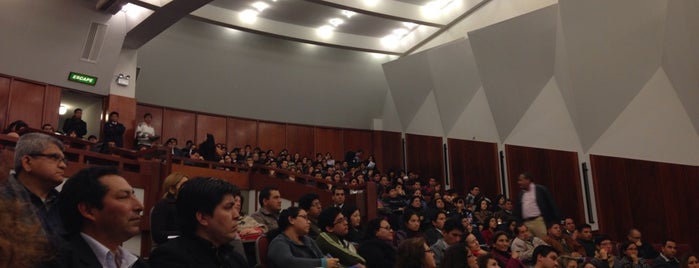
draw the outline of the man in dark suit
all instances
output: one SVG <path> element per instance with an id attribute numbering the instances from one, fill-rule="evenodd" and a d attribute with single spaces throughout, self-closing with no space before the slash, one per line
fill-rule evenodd
<path id="1" fill-rule="evenodd" d="M 76 137 L 82 138 L 87 134 L 86 122 L 81 119 L 82 113 L 83 112 L 81 108 L 74 109 L 73 117 L 66 119 L 63 126 L 62 130 L 65 135 L 70 135 L 71 132 L 75 132 Z"/>
<path id="2" fill-rule="evenodd" d="M 109 118 L 109 122 L 106 123 L 104 127 L 104 142 L 107 143 L 113 142 L 116 147 L 123 147 L 123 137 L 125 130 L 124 125 L 118 122 L 119 117 L 119 113 L 114 111 L 110 113 Z"/>
<path id="3" fill-rule="evenodd" d="M 552 196 L 546 187 L 533 183 L 533 176 L 526 172 L 520 175 L 517 182 L 521 190 L 519 194 L 517 206 L 515 212 L 518 220 L 523 222 L 534 236 L 542 238 L 547 235 L 547 227 L 554 223 L 560 223 L 561 218 L 557 207 Z"/>
<path id="4" fill-rule="evenodd" d="M 653 261 L 652 266 L 654 268 L 679 268 L 679 262 L 676 257 L 677 251 L 676 242 L 671 239 L 666 239 L 660 249 L 660 253 L 658 257 Z"/>
<path id="5" fill-rule="evenodd" d="M 70 236 L 68 243 L 60 250 L 58 256 L 47 266 L 52 267 L 70 267 L 74 268 L 89 267 L 150 267 L 143 260 L 121 247 L 122 243 L 140 233 L 140 222 L 143 205 L 135 196 L 134 190 L 122 176 L 118 175 L 118 171 L 112 167 L 90 167 L 80 171 L 65 183 L 60 194 L 59 210 L 66 230 Z"/>

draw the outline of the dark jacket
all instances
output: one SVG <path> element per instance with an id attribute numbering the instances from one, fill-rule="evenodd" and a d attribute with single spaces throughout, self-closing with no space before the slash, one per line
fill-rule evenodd
<path id="1" fill-rule="evenodd" d="M 177 220 L 176 214 L 175 199 L 174 195 L 168 195 L 167 197 L 158 201 L 151 212 L 151 231 L 153 240 L 157 244 L 162 244 L 168 241 L 168 236 L 179 236 L 180 234 L 179 228 L 176 222 Z"/>
<path id="2" fill-rule="evenodd" d="M 63 268 L 90 268 L 103 267 L 92 250 L 85 240 L 78 234 L 76 235 L 72 235 L 67 244 L 64 245 L 60 250 L 58 255 L 47 264 L 40 267 Z M 144 268 L 151 267 L 145 261 L 139 258 L 132 266 L 134 268 Z"/>
<path id="3" fill-rule="evenodd" d="M 538 206 L 547 225 L 548 226 L 553 223 L 560 223 L 561 217 L 559 211 L 551 194 L 546 187 L 541 185 L 535 184 L 536 197 L 536 201 Z M 520 191 L 518 198 L 518 202 L 514 212 L 518 220 L 522 220 L 522 198 L 525 191 Z"/>
<path id="4" fill-rule="evenodd" d="M 388 241 L 384 241 L 379 239 L 372 239 L 364 242 L 360 244 L 358 251 L 359 255 L 363 257 L 366 261 L 366 268 L 390 268 L 394 267 L 395 262 L 396 258 L 396 250 Z"/>
<path id="5" fill-rule="evenodd" d="M 68 135 L 71 131 L 75 131 L 77 137 L 81 138 L 85 136 L 87 132 L 86 126 L 86 122 L 79 118 L 73 117 L 72 117 L 65 120 L 64 123 L 62 130 L 65 135 Z"/>
<path id="6" fill-rule="evenodd" d="M 107 122 L 104 127 L 104 142 L 106 143 L 112 141 L 116 144 L 116 147 L 123 147 L 123 137 L 125 130 L 125 128 L 123 124 L 116 122 Z"/>
<path id="7" fill-rule="evenodd" d="M 230 244 L 225 244 L 216 248 L 211 242 L 198 237 L 188 236 L 181 236 L 157 247 L 152 253 L 149 260 L 152 267 L 156 268 L 161 267 L 165 268 L 188 267 L 205 268 L 209 267 L 216 268 L 227 268 L 250 267 L 242 256 L 235 252 L 233 248 Z"/>

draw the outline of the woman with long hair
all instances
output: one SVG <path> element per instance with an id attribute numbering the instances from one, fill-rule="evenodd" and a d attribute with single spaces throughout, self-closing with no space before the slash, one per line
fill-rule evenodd
<path id="1" fill-rule="evenodd" d="M 364 240 L 360 245 L 358 252 L 366 261 L 366 267 L 372 267 L 387 268 L 395 266 L 396 250 L 393 244 L 394 234 L 390 224 L 386 219 L 380 218 L 370 220 L 367 224 L 367 228 L 365 234 Z"/>
<path id="2" fill-rule="evenodd" d="M 510 241 L 506 233 L 502 231 L 497 231 L 492 237 L 491 247 L 492 249 L 491 253 L 498 261 L 503 268 L 524 268 L 523 263 L 519 259 L 519 253 L 510 253 Z"/>
<path id="3" fill-rule="evenodd" d="M 162 195 L 161 200 L 158 201 L 151 212 L 151 229 L 153 241 L 157 244 L 165 243 L 168 240 L 180 235 L 179 228 L 176 223 L 176 210 L 175 203 L 176 197 L 182 185 L 188 180 L 188 176 L 185 173 L 175 172 L 166 177 L 162 185 Z"/>
<path id="4" fill-rule="evenodd" d="M 269 245 L 267 256 L 269 267 L 302 268 L 313 267 L 340 268 L 339 259 L 324 256 L 314 240 L 307 236 L 310 228 L 310 222 L 306 211 L 297 207 L 290 207 L 280 213 L 278 221 L 278 229 L 274 232 L 277 236 L 269 236 L 273 237 Z"/>
<path id="5" fill-rule="evenodd" d="M 398 248 L 397 253 L 395 268 L 436 268 L 436 264 L 434 258 L 434 253 L 426 243 L 423 237 L 416 237 L 407 239 L 401 242 Z"/>
<path id="6" fill-rule="evenodd" d="M 418 237 L 422 237 L 424 235 L 420 231 L 420 225 L 421 221 L 418 214 L 414 211 L 410 211 L 406 210 L 402 218 L 402 222 L 403 224 L 402 229 L 396 232 L 396 238 L 395 245 L 399 245 L 403 240 L 410 238 Z"/>
<path id="7" fill-rule="evenodd" d="M 697 254 L 693 253 L 689 253 L 684 255 L 681 259 L 679 268 L 699 268 L 699 257 Z"/>
<path id="8" fill-rule="evenodd" d="M 359 208 L 353 205 L 346 205 L 342 207 L 342 213 L 348 221 L 349 225 L 349 231 L 346 237 L 348 241 L 356 245 L 360 243 L 361 240 L 364 235 L 364 232 L 361 220 L 361 214 Z"/>

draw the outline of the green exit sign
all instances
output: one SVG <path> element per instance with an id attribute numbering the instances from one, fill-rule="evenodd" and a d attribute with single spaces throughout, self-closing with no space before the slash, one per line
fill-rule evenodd
<path id="1" fill-rule="evenodd" d="M 68 80 L 71 81 L 88 85 L 92 86 L 96 85 L 97 77 L 87 75 L 79 73 L 74 72 L 70 72 L 69 75 Z"/>

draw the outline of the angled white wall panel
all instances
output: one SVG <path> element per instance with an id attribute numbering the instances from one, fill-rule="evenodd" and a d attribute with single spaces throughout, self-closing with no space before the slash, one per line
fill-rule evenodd
<path id="1" fill-rule="evenodd" d="M 405 132 L 407 133 L 434 136 L 445 136 L 439 115 L 437 104 L 434 93 L 430 91 L 424 102 L 420 107 L 414 118 L 408 126 Z"/>
<path id="2" fill-rule="evenodd" d="M 498 143 L 501 141 L 486 96 L 482 86 L 474 95 L 464 110 L 459 116 L 453 127 L 446 137 L 450 138 L 469 140 L 473 140 Z"/>
<path id="3" fill-rule="evenodd" d="M 427 53 L 420 53 L 383 64 L 383 69 L 394 100 L 395 106 L 399 116 L 402 125 L 407 127 L 410 123 L 427 96 L 433 90 L 433 84 L 429 64 L 427 58 Z"/>

